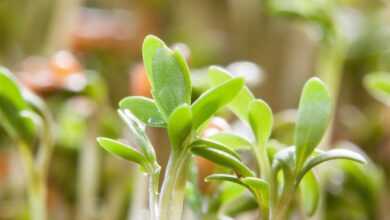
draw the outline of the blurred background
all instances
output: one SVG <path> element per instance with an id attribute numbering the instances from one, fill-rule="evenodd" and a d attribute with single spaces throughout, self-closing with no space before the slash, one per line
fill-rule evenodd
<path id="1" fill-rule="evenodd" d="M 256 95 L 269 103 L 276 117 L 273 137 L 286 145 L 291 144 L 294 115 L 302 86 L 309 77 L 317 75 L 327 83 L 334 99 L 335 117 L 332 128 L 327 137 L 329 148 L 338 145 L 356 146 L 370 158 L 370 164 L 364 168 L 341 162 L 326 168 L 322 183 L 325 190 L 320 213 L 314 218 L 332 220 L 357 220 L 390 219 L 389 179 L 390 175 L 390 108 L 369 95 L 363 84 L 363 77 L 373 72 L 390 70 L 390 2 L 383 0 L 212 0 L 4 0 L 0 0 L 0 64 L 10 69 L 21 83 L 42 97 L 47 103 L 54 117 L 55 146 L 50 166 L 48 181 L 48 201 L 50 219 L 139 219 L 139 212 L 146 208 L 142 187 L 146 180 L 133 165 L 107 154 L 96 145 L 95 137 L 100 136 L 132 139 L 116 114 L 117 101 L 126 96 L 133 95 L 150 96 L 150 89 L 142 63 L 141 50 L 143 38 L 148 34 L 157 35 L 171 46 L 176 47 L 186 56 L 192 70 L 195 97 L 208 88 L 206 70 L 209 65 L 224 66 L 234 74 L 244 76 L 248 85 Z M 25 202 L 25 181 L 17 151 L 4 131 L 0 131 L 0 219 L 29 219 Z M 170 148 L 162 130 L 150 129 L 150 134 L 153 138 L 161 164 L 165 163 Z M 210 201 L 217 192 L 199 180 L 200 189 L 189 191 L 198 199 Z M 246 132 L 227 111 L 220 114 L 227 121 L 229 129 Z M 198 177 L 211 172 L 214 168 L 207 161 L 197 160 Z M 187 213 L 204 213 L 206 208 L 190 199 Z M 225 127 L 216 119 L 217 127 Z"/>

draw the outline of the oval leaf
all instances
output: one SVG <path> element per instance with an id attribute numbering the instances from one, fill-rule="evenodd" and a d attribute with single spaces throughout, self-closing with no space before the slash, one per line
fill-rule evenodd
<path id="1" fill-rule="evenodd" d="M 220 109 L 225 105 L 229 103 L 241 90 L 244 85 L 244 80 L 241 78 L 235 78 L 230 80 L 229 80 L 222 84 L 205 92 L 193 103 L 192 108 L 193 115 L 194 121 L 194 128 L 196 129 L 199 127 L 216 113 Z"/>
<path id="2" fill-rule="evenodd" d="M 169 118 L 168 123 L 168 135 L 174 150 L 179 150 L 179 148 L 191 133 L 192 129 L 192 113 L 189 105 L 185 104 L 184 105 L 177 107 L 173 112 Z"/>
<path id="3" fill-rule="evenodd" d="M 175 108 L 185 103 L 190 104 L 191 94 L 191 86 L 189 73 L 187 68 L 183 68 L 183 61 L 176 58 L 181 56 L 177 52 L 173 52 L 168 48 L 162 47 L 157 49 L 152 61 L 152 94 L 154 98 L 157 105 L 165 118 L 168 118 Z"/>
<path id="4" fill-rule="evenodd" d="M 239 175 L 244 176 L 254 176 L 254 173 L 244 164 L 236 158 L 229 154 L 220 150 L 214 149 L 215 148 L 197 147 L 193 147 L 192 150 L 193 153 L 211 161 L 222 166 L 232 169 Z"/>
<path id="5" fill-rule="evenodd" d="M 243 137 L 235 134 L 234 133 L 222 132 L 213 135 L 207 138 L 217 142 L 218 142 L 222 144 L 227 145 L 233 149 L 234 150 L 240 150 L 242 149 L 247 150 L 251 149 L 252 143 L 251 145 L 250 141 Z"/>
<path id="6" fill-rule="evenodd" d="M 249 108 L 249 123 L 256 137 L 257 141 L 261 147 L 265 147 L 265 145 L 271 135 L 273 122 L 272 111 L 270 108 L 264 101 L 260 100 L 255 100 L 250 103 Z"/>
<path id="7" fill-rule="evenodd" d="M 137 119 L 141 121 L 145 124 L 152 127 L 164 127 L 166 126 L 165 122 L 160 113 L 156 105 L 153 100 L 145 97 L 135 96 L 131 96 L 133 97 L 127 97 L 123 99 L 119 102 L 119 107 L 122 109 L 128 109 Z"/>
<path id="8" fill-rule="evenodd" d="M 320 192 L 319 184 L 317 179 L 313 172 L 308 172 L 303 178 L 300 184 L 299 185 L 301 198 L 301 202 L 303 205 L 304 210 L 306 215 L 311 216 L 314 214 L 319 204 Z"/>
<path id="9" fill-rule="evenodd" d="M 134 162 L 140 165 L 144 168 L 146 168 L 147 161 L 145 157 L 139 152 L 133 148 L 118 141 L 108 138 L 100 137 L 96 139 L 98 140 L 97 141 L 101 147 L 102 147 L 107 151 L 126 160 Z"/>
<path id="10" fill-rule="evenodd" d="M 298 114 L 295 130 L 295 145 L 297 149 L 296 152 L 296 159 L 297 169 L 300 169 L 305 161 L 320 142 L 328 126 L 331 114 L 331 101 L 329 93 L 323 82 L 317 78 L 312 78 L 307 81 L 303 89 L 299 103 Z"/>
<path id="11" fill-rule="evenodd" d="M 246 86 L 244 86 L 244 87 L 239 93 L 228 105 L 229 108 L 242 120 L 248 122 L 248 108 L 249 104 L 256 98 L 254 96 Z M 221 84 L 233 78 L 233 76 L 226 70 L 220 67 L 214 66 L 213 66 L 209 68 L 208 73 L 210 80 L 212 86 L 216 86 Z"/>
<path id="12" fill-rule="evenodd" d="M 148 78 L 152 85 L 154 81 L 152 71 L 152 66 L 153 58 L 155 55 L 158 48 L 166 47 L 165 43 L 157 37 L 152 35 L 147 35 L 149 36 L 146 36 L 143 42 L 142 51 L 143 60 L 148 77 Z"/>

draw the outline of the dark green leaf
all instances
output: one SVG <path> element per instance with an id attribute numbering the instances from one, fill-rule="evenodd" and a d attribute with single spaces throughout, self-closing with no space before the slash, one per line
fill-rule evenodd
<path id="1" fill-rule="evenodd" d="M 246 150 L 251 149 L 252 143 L 251 145 L 250 141 L 245 138 L 235 134 L 226 132 L 221 132 L 208 137 L 210 139 L 218 142 L 228 146 L 235 150 L 245 149 Z"/>
<path id="2" fill-rule="evenodd" d="M 215 149 L 216 148 L 196 147 L 192 147 L 192 152 L 197 155 L 201 156 L 215 163 L 226 167 L 234 170 L 238 175 L 243 176 L 254 176 L 254 173 L 244 164 L 236 158 L 229 154 L 223 151 Z"/>
<path id="3" fill-rule="evenodd" d="M 301 202 L 303 205 L 304 210 L 306 214 L 306 215 L 311 216 L 314 214 L 319 204 L 320 190 L 318 181 L 316 177 L 312 171 L 309 171 L 303 178 L 299 186 L 300 190 L 301 198 Z"/>
<path id="4" fill-rule="evenodd" d="M 153 100 L 145 97 L 135 96 L 131 96 L 133 97 L 127 97 L 123 99 L 119 102 L 119 107 L 122 109 L 127 109 L 138 119 L 147 125 L 153 127 L 165 127 L 166 125 L 164 120 L 156 105 Z"/>
<path id="5" fill-rule="evenodd" d="M 206 182 L 215 181 L 225 181 L 232 182 L 238 184 L 243 185 L 239 178 L 234 175 L 226 174 L 214 174 L 207 176 L 205 179 Z"/>
<path id="6" fill-rule="evenodd" d="M 133 148 L 118 141 L 109 138 L 99 137 L 97 140 L 100 146 L 104 148 L 107 151 L 126 160 L 134 162 L 140 165 L 144 168 L 146 168 L 147 161 L 144 155 L 143 155 L 139 152 Z"/>
<path id="7" fill-rule="evenodd" d="M 328 90 L 322 81 L 317 78 L 312 78 L 306 82 L 301 95 L 298 111 L 298 117 L 295 129 L 295 145 L 297 149 L 296 152 L 296 161 L 297 169 L 300 169 L 305 161 L 310 155 L 318 144 L 319 144 L 328 126 L 331 114 L 331 99 Z"/>
<path id="8" fill-rule="evenodd" d="M 228 105 L 228 106 L 240 119 L 244 121 L 248 121 L 248 107 L 251 101 L 255 99 L 253 95 L 250 91 L 245 85 L 242 90 L 239 93 Z M 208 73 L 211 83 L 212 86 L 216 86 L 221 84 L 233 78 L 225 69 L 216 66 L 212 66 L 211 68 L 210 66 Z"/>
<path id="9" fill-rule="evenodd" d="M 211 140 L 205 139 L 198 139 L 191 144 L 191 147 L 207 147 L 217 149 L 229 154 L 239 160 L 240 160 L 240 157 L 238 153 L 228 146 L 221 143 L 216 142 Z"/>
<path id="10" fill-rule="evenodd" d="M 169 118 L 168 123 L 168 132 L 169 138 L 174 149 L 179 150 L 179 147 L 184 143 L 187 138 L 191 133 L 192 129 L 192 113 L 189 105 L 185 104 L 183 104 L 183 105 L 176 108 L 172 113 Z"/>
<path id="11" fill-rule="evenodd" d="M 250 103 L 249 108 L 249 123 L 256 137 L 257 141 L 261 147 L 265 147 L 265 145 L 271 135 L 273 122 L 272 112 L 270 108 L 264 101 L 260 100 L 255 100 Z"/>
<path id="12" fill-rule="evenodd" d="M 192 108 L 193 115 L 194 121 L 194 128 L 197 129 L 205 122 L 210 118 L 220 109 L 225 105 L 229 103 L 241 90 L 244 85 L 244 80 L 241 78 L 235 78 L 230 80 L 229 80 L 222 84 L 205 92 L 193 103 Z"/>

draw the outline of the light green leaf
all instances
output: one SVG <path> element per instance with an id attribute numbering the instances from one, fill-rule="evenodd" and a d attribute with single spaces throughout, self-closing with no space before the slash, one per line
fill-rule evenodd
<path id="1" fill-rule="evenodd" d="M 199 128 L 199 127 L 216 113 L 220 109 L 231 101 L 241 90 L 244 85 L 244 80 L 241 78 L 235 78 L 230 80 L 229 80 L 222 84 L 214 88 L 210 89 L 204 93 L 193 103 L 192 108 L 193 116 L 194 120 L 193 124 L 195 129 Z"/>
<path id="2" fill-rule="evenodd" d="M 154 81 L 152 71 L 152 65 L 153 59 L 156 53 L 157 49 L 161 48 L 166 47 L 165 43 L 160 39 L 158 37 L 151 35 L 147 35 L 149 36 L 146 36 L 143 42 L 142 52 L 143 60 L 148 77 L 148 78 L 152 85 Z"/>
<path id="3" fill-rule="evenodd" d="M 216 142 L 208 139 L 198 139 L 192 143 L 191 146 L 192 147 L 207 147 L 217 149 L 229 154 L 239 160 L 240 160 L 240 157 L 238 153 L 228 146 L 221 143 Z"/>
<path id="4" fill-rule="evenodd" d="M 380 72 L 376 73 L 374 73 L 366 75 L 364 79 L 364 85 L 368 91 L 373 97 L 387 105 L 390 105 L 390 73 Z"/>
<path id="5" fill-rule="evenodd" d="M 311 216 L 314 214 L 319 204 L 320 190 L 318 181 L 316 177 L 312 171 L 309 171 L 303 178 L 300 184 L 299 185 L 301 198 L 301 202 L 303 205 L 304 210 L 306 215 Z"/>
<path id="6" fill-rule="evenodd" d="M 228 106 L 240 119 L 244 121 L 248 121 L 248 108 L 249 104 L 256 98 L 254 96 L 246 86 L 244 86 L 237 96 L 228 104 Z M 208 71 L 208 73 L 211 83 L 212 86 L 216 86 L 221 84 L 233 78 L 234 77 L 230 74 L 224 69 L 220 67 L 215 66 L 211 66 Z"/>
<path id="7" fill-rule="evenodd" d="M 131 97 L 127 97 L 123 99 L 119 102 L 119 107 L 122 109 L 128 109 L 137 119 L 141 121 L 145 124 L 152 127 L 164 127 L 166 126 L 165 122 L 154 101 L 151 99 L 145 97 L 137 96 L 133 96 Z"/>
<path id="8" fill-rule="evenodd" d="M 318 155 L 316 155 L 308 160 L 307 161 L 303 167 L 302 170 L 297 178 L 298 182 L 304 175 L 314 167 L 322 163 L 330 160 L 341 159 L 345 159 L 354 161 L 359 163 L 363 163 L 363 164 L 367 162 L 365 158 L 359 154 L 347 149 L 331 149 L 333 150 L 318 152 Z"/>
<path id="9" fill-rule="evenodd" d="M 241 180 L 254 195 L 259 204 L 259 205 L 261 209 L 263 219 L 269 219 L 270 195 L 269 197 L 269 186 L 268 182 L 267 182 L 262 179 L 254 177 L 244 177 L 246 178 L 241 178 Z"/>
<path id="10" fill-rule="evenodd" d="M 305 161 L 320 142 L 328 126 L 331 114 L 331 99 L 328 90 L 322 81 L 317 78 L 312 78 L 306 82 L 301 95 L 298 111 L 298 117 L 295 129 L 295 145 L 297 149 L 296 152 L 296 164 L 297 169 L 300 169 Z"/>
<path id="11" fill-rule="evenodd" d="M 179 148 L 191 133 L 192 129 L 192 113 L 189 105 L 185 104 L 183 104 L 175 109 L 170 116 L 168 122 L 168 135 L 174 150 L 179 150 Z"/>
<path id="12" fill-rule="evenodd" d="M 233 133 L 226 132 L 222 132 L 213 135 L 207 138 L 216 141 L 222 144 L 227 145 L 233 149 L 234 150 L 240 150 L 242 149 L 247 150 L 251 149 L 252 143 L 251 145 L 250 141 L 245 138 L 240 136 Z"/>
<path id="13" fill-rule="evenodd" d="M 190 104 L 191 96 L 191 86 L 189 73 L 188 68 L 184 68 L 184 61 L 180 59 L 179 61 L 176 57 L 181 57 L 179 53 L 171 51 L 170 48 L 162 47 L 158 48 L 153 58 L 152 67 L 152 94 L 158 107 L 162 113 L 165 118 L 168 118 L 175 108 L 185 103 Z"/>
<path id="14" fill-rule="evenodd" d="M 0 122 L 1 124 L 12 138 L 21 139 L 27 142 L 31 142 L 34 138 L 35 132 L 35 127 L 32 121 L 28 118 L 22 117 L 21 112 L 25 110 L 30 110 L 22 95 L 21 89 L 13 75 L 7 69 L 0 67 Z"/>
<path id="15" fill-rule="evenodd" d="M 139 152 L 133 148 L 127 145 L 115 140 L 108 138 L 103 137 L 99 137 L 98 136 L 97 141 L 101 147 L 102 147 L 107 151 L 126 160 L 134 162 L 145 168 L 147 167 L 147 161 L 144 155 L 143 155 Z"/>
<path id="16" fill-rule="evenodd" d="M 271 135 L 273 122 L 272 111 L 270 108 L 264 101 L 260 100 L 255 100 L 250 103 L 249 108 L 249 123 L 256 137 L 257 141 L 261 147 L 265 147 L 265 145 L 267 142 L 270 136 Z"/>
<path id="17" fill-rule="evenodd" d="M 243 176 L 254 176 L 254 173 L 243 163 L 239 160 L 233 156 L 223 151 L 214 148 L 200 147 L 192 147 L 192 152 L 197 155 L 201 156 L 215 163 L 220 165 L 234 170 L 238 175 Z"/>
<path id="18" fill-rule="evenodd" d="M 207 176 L 205 179 L 206 182 L 215 181 L 226 181 L 235 183 L 240 185 L 244 185 L 243 184 L 239 178 L 237 176 L 228 174 L 214 174 Z"/>
<path id="19" fill-rule="evenodd" d="M 155 151 L 152 144 L 151 143 L 145 132 L 145 125 L 139 122 L 137 118 L 128 110 L 127 109 L 123 110 L 119 109 L 118 112 L 123 121 L 125 122 L 134 137 L 135 141 L 137 145 L 148 160 L 148 161 L 152 162 L 156 162 L 156 156 Z"/>

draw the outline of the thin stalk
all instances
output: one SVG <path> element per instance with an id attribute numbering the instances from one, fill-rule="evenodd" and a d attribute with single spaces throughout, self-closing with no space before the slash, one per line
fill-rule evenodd
<path id="1" fill-rule="evenodd" d="M 273 207 L 272 214 L 272 220 L 284 220 L 286 217 L 287 213 L 295 192 L 295 186 L 292 182 L 288 181 L 285 186 L 281 196 L 277 203 L 275 207 Z"/>
<path id="2" fill-rule="evenodd" d="M 255 152 L 256 157 L 260 171 L 261 178 L 268 181 L 269 179 L 270 181 L 270 176 L 271 168 L 270 161 L 267 154 L 265 146 L 264 145 L 262 146 L 255 146 L 254 152 Z"/>
<path id="3" fill-rule="evenodd" d="M 158 201 L 159 194 L 158 189 L 159 191 L 159 184 L 160 172 L 158 169 L 158 171 L 150 175 L 149 174 L 148 187 L 149 201 L 149 205 L 151 220 L 159 220 L 159 216 Z"/>
<path id="4" fill-rule="evenodd" d="M 34 162 L 34 158 L 30 149 L 29 150 L 29 146 L 22 142 L 19 142 L 19 151 L 23 165 L 24 170 L 27 178 L 28 190 L 29 212 L 32 220 L 47 220 L 46 199 L 46 190 L 45 181 L 43 177 L 43 171 L 36 169 Z"/>
<path id="5" fill-rule="evenodd" d="M 187 175 L 187 166 L 189 163 L 189 157 L 186 151 L 180 154 L 172 152 L 168 163 L 164 181 L 161 192 L 160 203 L 159 207 L 160 211 L 160 220 L 180 220 L 181 218 L 183 206 L 185 186 Z"/>

